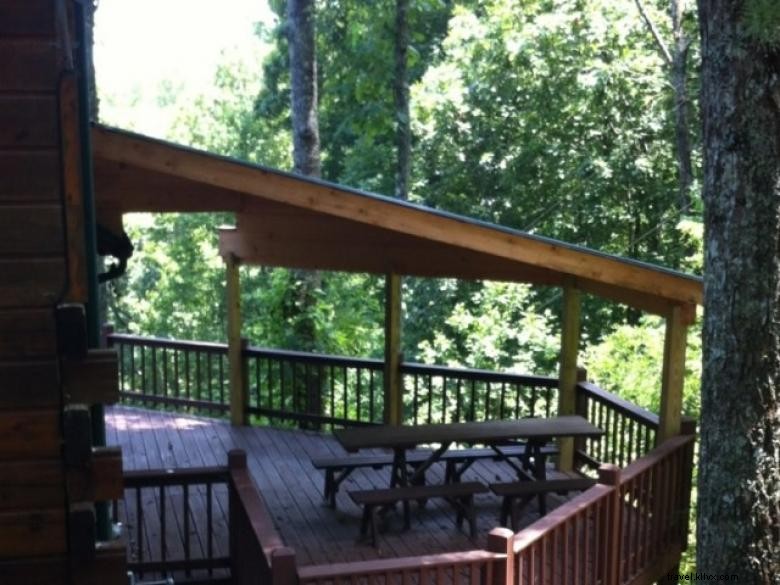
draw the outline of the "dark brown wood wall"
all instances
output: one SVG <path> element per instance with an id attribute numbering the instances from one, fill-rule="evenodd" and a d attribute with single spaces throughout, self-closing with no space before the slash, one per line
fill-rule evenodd
<path id="1" fill-rule="evenodd" d="M 58 0 L 1 0 L 0 5 L 0 583 L 30 585 L 60 583 L 125 583 L 123 543 L 96 545 L 94 499 L 121 496 L 121 451 L 91 448 L 88 403 L 115 400 L 115 383 L 104 383 L 116 378 L 116 357 L 86 347 L 84 308 L 86 294 L 82 191 L 81 186 L 76 75 L 68 68 L 66 36 L 74 40 L 74 5 L 63 1 L 64 27 L 58 25 Z"/>

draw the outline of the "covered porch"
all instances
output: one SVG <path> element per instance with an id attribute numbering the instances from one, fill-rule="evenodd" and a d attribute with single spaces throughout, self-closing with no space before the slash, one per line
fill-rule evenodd
<path id="1" fill-rule="evenodd" d="M 312 458 L 345 453 L 326 429 L 334 424 L 372 424 L 368 397 L 381 401 L 381 360 L 362 360 L 246 347 L 247 369 L 259 384 L 250 401 L 251 425 L 230 425 L 228 420 L 227 345 L 177 341 L 112 334 L 107 339 L 118 350 L 122 403 L 107 413 L 108 440 L 123 447 L 125 471 L 125 499 L 116 506 L 117 518 L 127 526 L 130 568 L 147 578 L 171 575 L 181 582 L 235 582 L 245 550 L 237 541 L 255 542 L 249 571 L 277 582 L 396 582 L 484 582 L 495 577 L 508 557 L 493 550 L 501 543 L 510 548 L 513 571 L 526 575 L 518 582 L 553 583 L 566 571 L 572 583 L 651 583 L 672 566 L 685 546 L 693 459 L 693 421 L 683 421 L 684 435 L 655 448 L 660 418 L 582 379 L 576 385 L 577 413 L 605 431 L 605 437 L 576 444 L 575 471 L 599 478 L 598 485 L 574 497 L 548 496 L 549 514 L 540 518 L 535 500 L 527 506 L 518 532 L 498 528 L 500 501 L 493 493 L 477 496 L 477 538 L 455 528 L 453 511 L 443 502 L 430 502 L 424 511 L 414 513 L 411 531 L 403 531 L 400 514 L 391 514 L 375 548 L 357 540 L 361 510 L 347 497 L 347 490 L 386 487 L 389 470 L 357 469 L 339 490 L 335 511 L 323 502 L 323 472 L 312 467 Z M 406 364 L 402 365 L 411 423 L 425 424 L 443 399 L 451 406 L 440 414 L 450 420 L 556 414 L 558 382 L 556 378 Z M 228 478 L 227 453 L 234 449 L 244 450 L 255 502 L 238 500 Z M 298 385 L 316 377 L 327 407 L 318 417 L 295 410 L 293 373 Z M 511 480 L 514 471 L 498 461 L 476 462 L 463 479 L 488 483 Z M 245 533 L 236 530 L 235 508 L 247 506 L 254 522 Z M 428 481 L 442 482 L 443 466 L 433 467 Z M 605 570 L 617 565 L 616 581 L 606 581 Z M 563 476 L 551 464 L 550 477 Z M 619 553 L 610 560 L 604 555 L 609 549 Z M 274 565 L 282 574 L 272 578 Z"/>
<path id="2" fill-rule="evenodd" d="M 106 339 L 118 349 L 121 398 L 129 404 L 230 418 L 233 427 L 218 422 L 200 449 L 248 447 L 249 472 L 235 453 L 230 468 L 212 469 L 212 481 L 197 474 L 181 481 L 182 498 L 189 501 L 189 487 L 204 479 L 208 495 L 225 492 L 227 556 L 191 564 L 186 558 L 171 565 L 166 545 L 160 544 L 160 558 L 140 568 L 164 573 L 209 568 L 234 582 L 312 583 L 381 582 L 560 583 L 648 583 L 673 569 L 686 545 L 693 436 L 681 413 L 686 336 L 702 298 L 701 280 L 665 269 L 335 185 L 249 165 L 100 126 L 93 131 L 98 214 L 103 224 L 119 232 L 123 213 L 134 211 L 233 211 L 237 225 L 220 231 L 220 250 L 226 266 L 228 321 L 227 344 L 151 339 L 110 332 Z M 329 544 L 338 543 L 338 550 L 354 550 L 356 507 L 340 496 L 337 516 L 320 505 L 319 472 L 305 467 L 312 453 L 337 453 L 329 436 L 319 434 L 336 426 L 476 421 L 577 414 L 606 433 L 600 440 L 560 440 L 556 472 L 597 476 L 598 484 L 517 533 L 496 527 L 497 500 L 479 497 L 480 529 L 473 540 L 454 530 L 449 517 L 438 518 L 436 505 L 421 516 L 420 537 L 406 533 L 396 542 L 391 525 L 377 550 L 331 553 Z M 402 275 L 499 280 L 560 288 L 563 310 L 558 376 L 550 377 L 456 369 L 404 362 L 401 350 L 401 305 L 399 282 Z M 246 264 L 385 274 L 385 359 L 379 360 L 254 348 L 241 334 L 240 266 Z M 588 293 L 665 318 L 666 332 L 659 415 L 651 414 L 589 383 L 579 364 L 581 297 Z M 166 489 L 188 473 L 164 470 L 127 479 L 129 485 L 159 489 L 160 534 L 166 534 Z M 134 416 L 146 418 L 146 425 L 179 425 L 148 414 L 115 411 L 117 431 Z M 205 528 L 216 532 L 198 540 L 208 548 L 220 526 L 213 513 L 216 500 L 208 496 Z M 470 471 L 488 481 L 502 478 L 495 464 L 482 461 Z M 351 479 L 368 488 L 383 485 L 368 471 Z M 179 534 L 191 534 L 190 514 L 184 512 Z M 145 509 L 140 491 L 124 500 Z M 182 415 L 177 420 L 196 427 L 208 424 Z M 149 445 L 154 452 L 176 451 L 173 441 L 163 449 Z M 290 485 L 295 486 L 296 500 L 287 499 Z M 255 429 L 277 424 L 286 430 Z M 134 444 L 130 434 L 116 437 Z M 189 460 L 186 448 L 177 458 Z"/>

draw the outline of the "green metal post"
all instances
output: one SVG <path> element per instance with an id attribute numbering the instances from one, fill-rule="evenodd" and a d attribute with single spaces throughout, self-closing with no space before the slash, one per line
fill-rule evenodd
<path id="1" fill-rule="evenodd" d="M 92 56 L 87 37 L 85 8 L 82 2 L 75 2 L 78 45 L 78 64 L 77 71 L 79 87 L 79 111 L 85 234 L 86 261 L 88 284 L 88 301 L 86 305 L 86 313 L 88 340 L 89 347 L 96 348 L 100 346 L 99 293 L 97 273 L 97 245 L 95 203 L 92 158 L 89 98 L 90 92 L 88 72 Z M 104 409 L 102 405 L 96 405 L 90 408 L 93 445 L 103 447 L 106 443 Z M 107 540 L 112 536 L 107 502 L 100 502 L 96 504 L 97 534 L 98 540 Z"/>

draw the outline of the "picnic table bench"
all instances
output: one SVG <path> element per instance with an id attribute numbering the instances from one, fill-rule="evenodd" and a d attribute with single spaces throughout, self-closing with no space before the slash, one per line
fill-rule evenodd
<path id="1" fill-rule="evenodd" d="M 371 454 L 369 455 L 351 455 L 316 458 L 311 460 L 313 466 L 317 469 L 324 470 L 325 474 L 323 497 L 330 507 L 335 508 L 336 502 L 336 495 L 341 484 L 355 469 L 364 468 L 381 469 L 394 463 L 393 454 Z M 446 464 L 444 482 L 449 483 L 459 482 L 464 472 L 475 462 L 482 459 L 491 459 L 496 460 L 509 457 L 520 458 L 526 469 L 530 468 L 533 456 L 527 443 L 520 442 L 499 447 L 501 454 L 494 449 L 486 448 L 456 449 L 445 452 L 438 459 Z M 433 450 L 414 450 L 406 453 L 406 461 L 414 478 L 416 469 L 430 458 Z M 545 459 L 558 454 L 556 445 L 543 445 L 537 455 Z M 425 485 L 425 474 L 416 475 L 415 485 Z M 541 466 L 546 463 L 541 461 Z"/>
<path id="2" fill-rule="evenodd" d="M 494 494 L 503 497 L 500 520 L 501 526 L 506 526 L 507 518 L 511 516 L 511 525 L 513 530 L 517 530 L 519 514 L 523 507 L 535 496 L 539 496 L 539 509 L 541 517 L 546 514 L 546 494 L 551 493 L 565 494 L 574 491 L 583 491 L 588 489 L 596 483 L 594 479 L 583 477 L 568 478 L 539 481 L 519 481 L 513 482 L 491 483 L 489 487 Z"/>
<path id="3" fill-rule="evenodd" d="M 409 501 L 414 500 L 426 500 L 432 498 L 443 498 L 457 511 L 456 524 L 460 529 L 465 518 L 468 522 L 472 538 L 476 537 L 476 523 L 473 499 L 475 494 L 488 492 L 488 487 L 479 482 L 465 482 L 459 483 L 432 485 L 421 485 L 369 490 L 348 491 L 349 496 L 357 504 L 363 507 L 363 512 L 360 530 L 360 537 L 365 539 L 366 533 L 370 531 L 370 541 L 372 545 L 376 546 L 376 512 L 378 507 L 391 506 L 399 502 L 403 504 L 404 529 L 408 530 L 410 526 L 410 518 Z"/>
<path id="4" fill-rule="evenodd" d="M 313 466 L 317 469 L 324 470 L 325 474 L 323 497 L 328 503 L 330 507 L 335 508 L 336 504 L 336 494 L 341 484 L 355 469 L 364 468 L 380 469 L 393 464 L 393 454 L 373 454 L 371 455 L 348 455 L 344 456 L 316 458 L 311 460 Z M 406 463 L 413 469 L 427 460 L 433 452 L 417 450 L 407 454 Z M 424 483 L 424 475 L 423 480 L 417 483 Z"/>
<path id="5" fill-rule="evenodd" d="M 519 479 L 530 479 L 543 483 L 546 479 L 545 455 L 543 449 L 552 439 L 565 437 L 578 438 L 599 438 L 605 433 L 580 416 L 568 415 L 548 418 L 534 418 L 454 423 L 441 423 L 411 426 L 394 426 L 350 427 L 334 431 L 334 435 L 345 450 L 351 453 L 366 449 L 393 449 L 389 489 L 365 490 L 357 497 L 350 492 L 350 498 L 364 506 L 362 534 L 371 527 L 375 540 L 375 527 L 373 514 L 377 505 L 387 510 L 400 500 L 405 503 L 404 512 L 408 526 L 409 499 L 424 501 L 429 497 L 444 497 L 459 503 L 458 497 L 448 495 L 460 489 L 475 489 L 473 483 L 458 483 L 464 467 L 459 467 L 451 472 L 450 483 L 436 486 L 423 485 L 426 471 L 432 465 L 445 459 L 452 445 L 483 445 L 515 470 Z M 410 466 L 408 457 L 419 445 L 438 445 L 423 462 Z M 525 454 L 519 466 L 501 448 L 524 440 Z M 456 449 L 452 458 L 464 457 Z M 525 470 L 532 460 L 531 475 Z M 488 450 L 472 452 L 487 455 Z"/>

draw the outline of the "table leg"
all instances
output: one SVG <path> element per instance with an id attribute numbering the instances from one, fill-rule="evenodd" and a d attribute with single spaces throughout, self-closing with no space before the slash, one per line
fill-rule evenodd
<path id="1" fill-rule="evenodd" d="M 443 443 L 439 448 L 435 450 L 429 458 L 417 467 L 412 475 L 407 477 L 409 483 L 414 484 L 423 477 L 428 468 L 440 459 L 443 454 L 448 450 L 452 443 Z"/>
<path id="2" fill-rule="evenodd" d="M 546 457 L 542 453 L 542 446 L 547 442 L 529 441 L 528 445 L 531 450 L 534 463 L 533 468 L 534 477 L 536 481 L 546 481 Z M 546 515 L 547 510 L 545 493 L 540 493 L 538 496 L 539 509 L 541 516 Z"/>
<path id="3" fill-rule="evenodd" d="M 393 462 L 391 472 L 391 476 L 390 487 L 403 486 L 409 485 L 409 477 L 406 456 L 406 450 L 402 448 L 398 448 L 394 450 Z"/>

